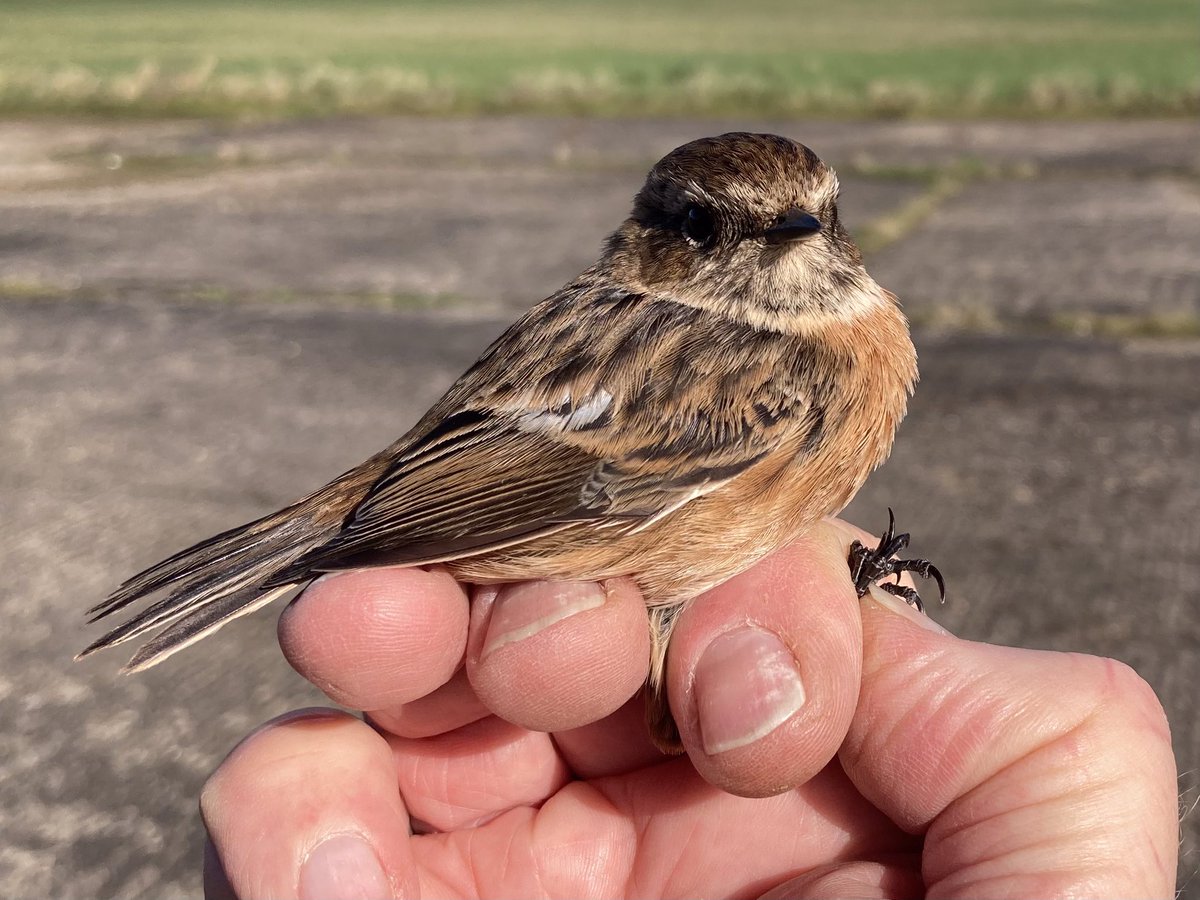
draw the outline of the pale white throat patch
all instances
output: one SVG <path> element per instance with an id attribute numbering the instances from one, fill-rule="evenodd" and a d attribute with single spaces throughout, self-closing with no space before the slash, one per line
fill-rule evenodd
<path id="1" fill-rule="evenodd" d="M 757 329 L 787 334 L 816 334 L 831 326 L 849 324 L 892 303 L 886 292 L 863 270 L 857 283 L 842 286 L 833 283 L 827 274 L 793 251 L 754 278 L 749 289 L 745 283 L 709 285 L 707 290 L 676 290 L 662 298 L 667 300 L 729 318 Z M 820 303 L 805 303 L 804 297 L 822 298 Z M 766 303 L 749 297 L 770 298 Z"/>

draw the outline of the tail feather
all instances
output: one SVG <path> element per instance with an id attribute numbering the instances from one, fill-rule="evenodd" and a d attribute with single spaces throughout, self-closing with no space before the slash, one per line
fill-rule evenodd
<path id="1" fill-rule="evenodd" d="M 254 584 L 233 593 L 218 596 L 199 609 L 177 621 L 141 646 L 122 669 L 123 673 L 134 673 L 153 666 L 216 630 L 232 619 L 252 612 L 290 590 L 293 586 L 289 585 L 266 590 Z"/>
<path id="2" fill-rule="evenodd" d="M 266 582 L 306 552 L 331 537 L 331 528 L 318 525 L 311 514 L 298 505 L 216 536 L 183 551 L 129 579 L 92 611 L 92 622 L 116 613 L 170 585 L 174 590 L 104 634 L 78 654 L 77 660 L 160 628 L 164 629 L 138 650 L 124 671 L 145 669 L 221 626 L 228 620 L 256 609 L 308 579 L 301 574 L 284 585 L 263 586 Z"/>
<path id="3" fill-rule="evenodd" d="M 225 531 L 170 556 L 125 581 L 102 602 L 87 611 L 91 623 L 118 611 L 143 598 L 171 584 L 181 584 L 207 572 L 211 574 L 216 567 L 251 553 L 266 543 L 276 544 L 284 530 L 298 530 L 307 524 L 303 519 L 285 518 L 280 522 L 281 513 L 277 513 L 242 526 Z"/>
<path id="4" fill-rule="evenodd" d="M 87 646 L 76 659 L 140 636 L 156 628 L 163 629 L 138 649 L 123 671 L 147 669 L 238 616 L 251 612 L 312 577 L 307 567 L 292 567 L 300 557 L 331 539 L 390 462 L 386 450 L 345 473 L 313 493 L 276 513 L 224 532 L 177 553 L 127 580 L 102 602 L 88 611 L 93 622 L 118 612 L 167 588 L 170 592 Z M 278 575 L 288 569 L 287 583 L 280 583 Z"/>
<path id="5" fill-rule="evenodd" d="M 250 587 L 259 588 L 264 580 L 289 563 L 301 552 L 293 547 L 272 554 L 254 557 L 235 567 L 225 568 L 182 584 L 175 590 L 112 629 L 80 653 L 80 658 L 102 649 L 126 642 L 158 627 L 170 624 L 181 618 L 189 617 L 211 603 Z M 304 580 L 300 578 L 281 586 L 290 587 Z"/>

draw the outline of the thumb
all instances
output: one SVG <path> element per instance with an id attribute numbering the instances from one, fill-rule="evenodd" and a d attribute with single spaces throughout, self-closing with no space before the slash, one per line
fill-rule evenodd
<path id="1" fill-rule="evenodd" d="M 1116 661 L 1083 655 L 1023 650 L 958 640 L 886 592 L 875 589 L 863 601 L 864 666 L 860 702 L 839 757 L 847 773 L 864 796 L 907 831 L 926 834 L 922 871 L 930 895 L 1039 896 L 1078 894 L 1101 896 L 1168 896 L 1173 892 L 1177 851 L 1176 776 L 1167 721 L 1153 690 L 1130 668 Z"/>

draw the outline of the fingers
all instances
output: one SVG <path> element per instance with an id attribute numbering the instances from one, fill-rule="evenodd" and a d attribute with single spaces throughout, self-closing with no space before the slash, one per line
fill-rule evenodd
<path id="1" fill-rule="evenodd" d="M 465 896 L 486 882 L 492 896 L 645 897 L 747 896 L 832 860 L 844 861 L 911 852 L 916 841 L 900 832 L 857 794 L 838 766 L 830 766 L 799 789 L 765 800 L 751 800 L 722 792 L 703 781 L 685 758 L 677 759 L 620 777 L 571 782 L 538 808 L 515 810 L 475 830 L 425 836 L 413 848 L 424 884 L 436 885 L 438 895 Z"/>
<path id="2" fill-rule="evenodd" d="M 465 669 L 460 668 L 445 684 L 422 697 L 396 707 L 375 708 L 369 712 L 369 718 L 380 727 L 391 733 L 404 738 L 423 738 L 446 733 L 490 716 L 490 712 L 478 698 L 470 684 Z"/>
<path id="3" fill-rule="evenodd" d="M 251 735 L 230 754 L 205 786 L 201 798 L 201 812 L 215 852 L 206 862 L 206 887 L 217 897 L 227 885 L 238 897 L 328 898 L 417 896 L 407 830 L 407 814 L 399 793 L 392 754 L 386 742 L 364 723 L 331 710 L 308 710 L 278 719 Z"/>
<path id="4" fill-rule="evenodd" d="M 460 729 L 428 739 L 410 739 L 386 736 L 393 751 L 401 791 L 414 821 L 414 829 L 424 832 L 475 828 L 514 808 L 539 805 L 570 780 L 571 775 L 548 734 L 528 731 L 493 716 Z"/>
<path id="5" fill-rule="evenodd" d="M 579 582 L 527 582 L 477 590 L 473 603 L 465 667 L 471 684 L 481 701 L 503 719 L 541 732 L 568 729 L 601 719 L 616 710 L 636 692 L 648 674 L 649 632 L 643 597 L 629 579 L 613 579 L 601 583 Z"/>
<path id="6" fill-rule="evenodd" d="M 826 862 L 911 852 L 913 842 L 862 799 L 835 764 L 799 789 L 764 802 L 738 798 L 711 787 L 682 759 L 619 778 L 572 782 L 562 770 L 535 785 L 550 737 L 530 733 L 492 718 L 428 741 L 392 741 L 398 779 L 382 739 L 362 723 L 336 712 L 311 711 L 272 722 L 243 742 L 208 781 L 200 803 L 212 846 L 206 853 L 205 885 L 210 897 L 346 898 L 415 896 L 418 886 L 434 896 L 618 896 L 628 892 L 643 896 L 748 895 L 750 886 L 771 884 Z M 478 825 L 408 839 L 405 796 L 415 810 L 439 795 L 438 779 L 459 784 L 460 797 L 433 813 L 449 823 L 482 795 L 489 799 L 477 808 L 487 814 Z M 509 773 L 522 765 L 526 771 L 524 784 Z M 426 746 L 441 745 L 422 759 Z"/>
<path id="7" fill-rule="evenodd" d="M 422 740 L 382 737 L 361 721 L 331 710 L 307 710 L 277 719 L 254 733 L 233 751 L 205 785 L 200 806 L 211 843 L 204 863 L 207 896 L 312 898 L 416 896 L 416 877 L 408 830 L 410 818 L 417 831 L 453 830 L 464 835 L 516 808 L 541 806 L 571 779 L 548 734 L 530 732 L 492 717 L 444 735 Z"/>
<path id="8" fill-rule="evenodd" d="M 602 719 L 574 729 L 555 732 L 553 737 L 560 754 L 575 775 L 581 778 L 592 778 L 622 774 L 660 762 L 664 759 L 664 754 L 654 746 L 650 739 L 646 723 L 646 708 L 643 693 L 639 692 L 614 713 Z"/>
<path id="9" fill-rule="evenodd" d="M 671 705 L 685 745 L 697 770 L 710 782 L 730 792 L 747 796 L 771 795 L 806 782 L 834 756 L 846 733 L 858 696 L 861 661 L 861 643 L 858 604 L 850 580 L 843 533 L 823 522 L 800 540 L 741 575 L 699 597 L 682 613 L 672 636 L 667 668 Z"/>
<path id="10" fill-rule="evenodd" d="M 860 703 L 841 755 L 843 767 L 862 793 L 901 826 L 913 832 L 926 831 L 924 873 L 930 895 L 1015 896 L 1082 894 L 1098 896 L 1170 896 L 1175 879 L 1175 769 L 1166 722 L 1154 693 L 1131 670 L 1117 662 L 1079 655 L 1018 650 L 957 640 L 891 596 L 874 590 L 863 604 L 864 670 Z"/>
<path id="11" fill-rule="evenodd" d="M 280 644 L 292 665 L 339 704 L 368 711 L 377 724 L 403 737 L 426 737 L 459 728 L 492 713 L 527 728 L 542 731 L 573 728 L 603 718 L 627 701 L 646 678 L 649 652 L 648 626 L 643 599 L 633 582 L 619 578 L 602 583 L 536 581 L 478 589 L 473 602 L 445 570 L 393 569 L 355 571 L 315 582 L 280 616 Z"/>
<path id="12" fill-rule="evenodd" d="M 430 693 L 447 682 L 460 665 L 466 643 L 469 613 L 466 593 L 446 571 L 408 568 L 358 571 L 320 579 L 303 592 L 281 615 L 278 629 L 281 648 L 294 668 L 336 702 L 352 708 L 370 710 L 395 708 Z"/>

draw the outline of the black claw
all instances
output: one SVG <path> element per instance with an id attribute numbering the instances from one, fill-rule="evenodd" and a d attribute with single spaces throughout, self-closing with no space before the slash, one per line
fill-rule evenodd
<path id="1" fill-rule="evenodd" d="M 934 580 L 939 589 L 940 601 L 944 602 L 946 594 L 944 578 L 936 566 L 926 559 L 894 559 L 895 555 L 907 547 L 910 539 L 909 533 L 895 534 L 895 520 L 893 511 L 889 508 L 889 525 L 876 548 L 871 550 L 858 541 L 853 541 L 848 561 L 858 598 L 864 596 L 871 584 L 875 583 L 888 592 L 901 597 L 919 611 L 924 611 L 924 606 L 917 591 L 898 584 L 899 575 L 903 572 L 911 571 L 926 579 Z M 897 576 L 897 583 L 882 583 L 882 579 L 892 575 Z"/>
<path id="2" fill-rule="evenodd" d="M 895 534 L 895 520 L 893 511 L 889 507 L 889 525 L 881 539 L 875 553 L 886 558 L 893 556 L 908 546 L 910 538 L 909 533 Z"/>

